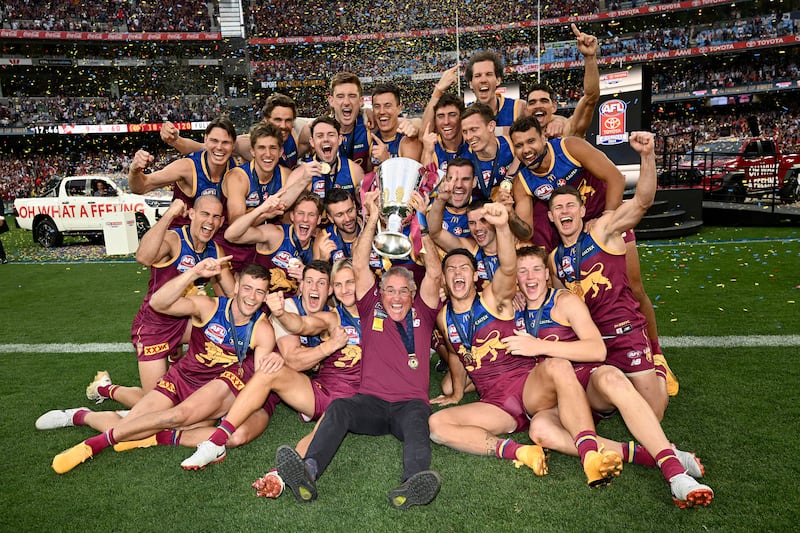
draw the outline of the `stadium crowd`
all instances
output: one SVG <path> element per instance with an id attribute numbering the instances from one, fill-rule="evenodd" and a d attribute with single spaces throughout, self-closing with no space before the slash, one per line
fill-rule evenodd
<path id="1" fill-rule="evenodd" d="M 6 0 L 0 10 L 0 24 L 9 29 L 60 31 L 116 32 L 194 32 L 211 30 L 212 22 L 209 11 L 215 11 L 215 3 L 211 0 L 184 0 L 166 3 L 129 0 L 110 0 L 106 2 L 94 2 L 67 0 L 58 0 L 46 2 L 36 2 L 32 0 Z"/>

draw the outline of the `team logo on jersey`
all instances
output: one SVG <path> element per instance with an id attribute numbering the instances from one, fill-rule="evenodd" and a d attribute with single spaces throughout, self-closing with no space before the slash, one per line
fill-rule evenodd
<path id="1" fill-rule="evenodd" d="M 200 195 L 203 196 L 209 195 L 218 196 L 217 189 L 215 188 L 208 188 L 201 191 Z"/>
<path id="2" fill-rule="evenodd" d="M 289 262 L 294 256 L 293 254 L 285 250 L 281 250 L 274 255 L 272 259 L 272 263 L 276 266 L 280 268 L 287 269 L 289 266 Z"/>
<path id="3" fill-rule="evenodd" d="M 260 198 L 257 192 L 253 191 L 254 192 L 250 192 L 246 198 L 246 207 L 257 207 L 260 203 Z M 266 194 L 265 197 L 266 200 Z"/>
<path id="4" fill-rule="evenodd" d="M 177 269 L 180 272 L 184 272 L 194 267 L 196 263 L 196 259 L 191 255 L 187 254 L 182 256 L 181 257 Z"/>
<path id="5" fill-rule="evenodd" d="M 360 333 L 358 329 L 352 326 L 344 326 L 344 330 L 348 336 L 348 340 L 347 344 L 360 344 Z"/>
<path id="6" fill-rule="evenodd" d="M 456 328 L 454 324 L 450 324 L 449 323 L 447 332 L 448 334 L 448 338 L 451 343 L 456 343 L 460 342 L 460 336 L 459 336 Z"/>
<path id="7" fill-rule="evenodd" d="M 522 329 L 525 328 L 525 321 L 523 317 L 517 317 L 515 321 L 515 325 L 518 329 Z"/>
<path id="8" fill-rule="evenodd" d="M 344 258 L 345 256 L 343 251 L 341 250 L 335 250 L 332 256 L 332 261 L 334 262 Z"/>
<path id="9" fill-rule="evenodd" d="M 551 184 L 547 183 L 548 184 L 543 184 L 537 187 L 534 191 L 534 195 L 538 198 L 545 201 L 549 199 L 554 189 L 554 188 Z"/>
<path id="10" fill-rule="evenodd" d="M 485 264 L 483 260 L 479 260 L 478 263 L 478 269 L 477 271 L 479 279 L 484 279 L 484 280 L 488 279 L 487 271 L 486 268 Z"/>
<path id="11" fill-rule="evenodd" d="M 313 192 L 322 198 L 324 198 L 325 194 L 325 182 L 321 180 L 318 180 L 312 183 L 312 192 Z"/>
<path id="12" fill-rule="evenodd" d="M 211 323 L 205 330 L 205 335 L 208 339 L 217 344 L 223 344 L 227 334 L 227 329 L 222 325 L 218 323 Z"/>

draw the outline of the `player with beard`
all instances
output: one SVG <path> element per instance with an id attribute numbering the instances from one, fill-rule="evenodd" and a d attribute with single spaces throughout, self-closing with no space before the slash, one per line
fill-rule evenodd
<path id="1" fill-rule="evenodd" d="M 638 446 L 632 442 L 626 444 L 599 438 L 603 446 L 620 454 L 624 460 L 652 467 L 658 466 L 671 489 L 675 503 L 682 508 L 709 504 L 714 495 L 710 488 L 697 482 L 694 478 L 704 475 L 703 466 L 693 454 L 674 449 L 648 404 L 619 369 L 610 365 L 591 362 L 597 352 L 606 353 L 602 338 L 586 306 L 579 297 L 567 291 L 549 288 L 549 271 L 547 267 L 547 253 L 542 247 L 521 247 L 517 252 L 517 283 L 526 300 L 525 309 L 516 312 L 517 329 L 512 336 L 502 339 L 510 353 L 520 355 L 560 357 L 572 362 L 575 373 L 586 391 L 590 406 L 595 412 L 603 414 L 618 410 L 630 431 L 644 446 Z M 536 443 L 548 449 L 575 456 L 576 452 L 569 433 L 560 422 L 557 407 L 534 414 L 531 423 L 531 435 Z"/>
<path id="2" fill-rule="evenodd" d="M 502 343 L 502 338 L 512 335 L 515 328 L 513 299 L 516 293 L 516 257 L 513 234 L 508 226 L 508 211 L 502 204 L 490 203 L 483 207 L 482 217 L 495 228 L 498 245 L 499 268 L 490 284 L 479 294 L 476 287 L 477 267 L 474 257 L 462 247 L 448 252 L 442 261 L 449 301 L 436 320 L 440 331 L 445 331 L 451 354 L 449 362 L 454 384 L 453 394 L 437 396 L 430 403 L 450 405 L 461 401 L 467 376 L 471 378 L 479 394 L 480 401 L 439 411 L 430 417 L 431 440 L 463 452 L 512 460 L 528 466 L 539 476 L 547 473 L 544 452 L 540 446 L 523 446 L 510 439 L 503 439 L 496 436 L 528 429 L 529 417 L 543 410 L 561 406 L 559 414 L 577 449 L 590 486 L 603 486 L 621 471 L 620 455 L 599 448 L 590 410 L 585 394 L 567 360 L 511 354 Z"/>
<path id="3" fill-rule="evenodd" d="M 224 268 L 230 257 L 205 259 L 165 284 L 153 294 L 150 303 L 155 311 L 178 316 L 191 316 L 193 326 L 187 355 L 174 364 L 153 389 L 138 402 L 127 416 L 99 435 L 90 438 L 57 455 L 51 465 L 58 474 L 64 474 L 109 447 L 124 443 L 149 437 L 163 430 L 185 428 L 222 417 L 257 368 L 266 371 L 276 371 L 284 364 L 283 358 L 273 351 L 275 344 L 273 330 L 261 309 L 267 296 L 268 273 L 261 267 L 249 264 L 236 281 L 233 298 L 183 294 L 199 279 L 214 277 Z M 254 438 L 266 428 L 275 404 L 271 402 L 251 417 L 243 427 L 242 433 Z M 166 437 L 181 439 L 179 434 L 168 431 Z"/>
<path id="4" fill-rule="evenodd" d="M 429 103 L 431 118 L 428 118 L 428 108 L 426 108 L 422 129 L 425 133 L 422 138 L 423 147 L 421 161 L 424 166 L 432 162 L 441 174 L 446 172 L 449 162 L 456 158 L 468 156 L 468 147 L 463 138 L 461 126 L 461 115 L 465 109 L 462 99 L 451 93 L 446 93 L 439 98 L 435 98 L 434 104 Z M 430 102 L 434 102 L 433 97 Z"/>
<path id="5" fill-rule="evenodd" d="M 548 140 L 544 135 L 538 121 L 532 117 L 525 117 L 515 122 L 511 129 L 511 139 L 514 152 L 521 164 L 512 188 L 515 212 L 533 231 L 527 235 L 521 236 L 522 240 L 532 239 L 534 244 L 545 247 L 549 251 L 558 243 L 558 236 L 547 219 L 547 200 L 554 189 L 560 186 L 569 185 L 581 191 L 587 211 L 587 219 L 597 218 L 605 211 L 615 210 L 621 203 L 625 185 L 624 176 L 606 155 L 583 139 L 576 137 L 557 138 Z"/>
<path id="6" fill-rule="evenodd" d="M 314 243 L 314 257 L 334 263 L 340 259 L 352 257 L 352 246 L 362 229 L 363 224 L 360 218 L 353 194 L 339 188 L 334 188 L 326 195 L 324 202 L 326 217 L 330 221 L 324 229 L 316 237 Z"/>
<path id="7" fill-rule="evenodd" d="M 312 244 L 321 216 L 321 201 L 316 194 L 305 190 L 297 199 L 289 212 L 290 224 L 263 224 L 258 222 L 275 209 L 275 203 L 281 202 L 280 195 L 272 196 L 259 206 L 236 220 L 226 231 L 226 239 L 238 244 L 255 244 L 256 255 L 255 262 L 267 268 L 271 273 L 270 290 L 285 290 L 293 294 L 297 289 L 297 280 L 301 279 L 304 265 L 308 264 L 313 258 Z"/>
<path id="8" fill-rule="evenodd" d="M 400 118 L 402 111 L 402 105 L 399 88 L 391 84 L 384 84 L 375 87 L 372 94 L 372 106 L 377 129 L 376 134 L 372 139 L 373 143 L 371 152 L 373 165 L 377 166 L 391 157 L 406 157 L 420 162 L 422 145 L 417 138 L 418 130 L 409 120 Z"/>
<path id="9" fill-rule="evenodd" d="M 448 166 L 444 180 L 439 185 L 437 194 L 441 193 L 442 184 L 447 183 L 446 190 L 447 199 L 444 203 L 441 215 L 441 228 L 456 237 L 466 238 L 471 236 L 471 230 L 467 214 L 468 208 L 472 198 L 472 192 L 476 183 L 472 161 L 468 159 L 459 157 L 452 160 Z"/>
<path id="10" fill-rule="evenodd" d="M 358 191 L 364 176 L 363 169 L 353 161 L 341 156 L 340 149 L 342 138 L 340 125 L 336 119 L 324 116 L 316 119 L 310 124 L 310 143 L 313 150 L 313 158 L 305 161 L 302 165 L 314 165 L 314 169 L 319 168 L 319 175 L 315 175 L 311 181 L 310 190 L 324 200 L 332 189 L 339 188 L 354 194 Z"/>
<path id="11" fill-rule="evenodd" d="M 652 203 L 656 188 L 656 175 L 653 135 L 647 132 L 632 132 L 629 145 L 641 155 L 641 170 L 634 197 L 614 210 L 606 213 L 595 220 L 589 230 L 585 230 L 584 219 L 586 212 L 580 192 L 571 187 L 561 187 L 552 192 L 549 202 L 549 216 L 560 237 L 560 244 L 551 253 L 549 266 L 554 274 L 553 286 L 566 287 L 583 298 L 605 341 L 608 352 L 607 363 L 620 368 L 651 407 L 660 421 L 669 401 L 662 376 L 655 372 L 652 351 L 647 332 L 647 323 L 630 288 L 626 273 L 626 257 L 627 249 L 622 233 L 635 226 Z"/>

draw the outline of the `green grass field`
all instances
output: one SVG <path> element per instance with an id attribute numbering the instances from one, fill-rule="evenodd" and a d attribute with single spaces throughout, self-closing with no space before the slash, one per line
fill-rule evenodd
<path id="1" fill-rule="evenodd" d="M 708 228 L 696 237 L 666 243 L 645 243 L 640 249 L 644 282 L 657 308 L 661 335 L 674 339 L 686 336 L 779 335 L 786 337 L 785 347 L 668 348 L 669 361 L 681 380 L 681 392 L 671 403 L 663 423 L 667 435 L 683 449 L 696 451 L 707 467 L 706 481 L 717 493 L 710 508 L 683 511 L 672 505 L 667 485 L 657 470 L 629 465 L 609 488 L 589 490 L 577 459 L 551 454 L 549 475 L 539 479 L 526 469 L 517 470 L 507 461 L 465 455 L 434 445 L 433 466 L 444 478 L 441 494 L 431 505 L 399 513 L 386 504 L 386 493 L 399 482 L 401 447 L 392 437 L 348 437 L 319 486 L 319 501 L 300 506 L 289 495 L 275 501 L 256 498 L 250 483 L 272 466 L 275 449 L 283 443 L 294 443 L 311 428 L 281 405 L 266 433 L 248 446 L 230 451 L 226 461 L 201 472 L 183 472 L 178 463 L 192 452 L 186 448 L 158 448 L 119 453 L 108 451 L 61 477 L 49 468 L 53 455 L 93 434 L 87 427 L 38 432 L 32 424 L 46 409 L 89 406 L 83 390 L 97 369 L 108 369 L 119 384 L 137 380 L 133 353 L 7 353 L 2 344 L 127 342 L 131 320 L 145 291 L 148 271 L 131 262 L 105 262 L 33 264 L 42 254 L 22 231 L 2 235 L 12 263 L 0 267 L 0 371 L 5 377 L 0 389 L 4 414 L 0 422 L 0 442 L 6 451 L 0 475 L 2 531 L 210 531 L 560 531 L 793 531 L 800 517 L 796 436 L 800 411 L 796 396 L 800 370 L 796 358 L 800 320 L 800 231 L 796 228 Z M 101 259 L 96 248 L 75 244 L 47 254 L 46 260 Z M 619 439 L 630 438 L 620 420 L 614 418 L 599 425 L 600 434 Z M 433 379 L 432 394 L 438 394 L 438 380 Z M 113 401 L 97 407 L 113 410 Z"/>

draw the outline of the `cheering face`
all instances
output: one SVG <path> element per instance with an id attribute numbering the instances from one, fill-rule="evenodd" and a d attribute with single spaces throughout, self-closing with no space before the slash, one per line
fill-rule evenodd
<path id="1" fill-rule="evenodd" d="M 451 187 L 449 204 L 456 208 L 462 208 L 469 204 L 476 181 L 474 175 L 474 171 L 472 166 L 455 166 L 449 165 L 447 171 L 446 179 Z"/>
<path id="2" fill-rule="evenodd" d="M 268 122 L 274 125 L 281 131 L 282 135 L 281 144 L 285 143 L 292 131 L 295 118 L 294 113 L 291 108 L 279 106 L 276 106 L 272 111 L 267 121 Z"/>
<path id="3" fill-rule="evenodd" d="M 381 291 L 381 302 L 389 317 L 393 320 L 399 322 L 404 320 L 411 309 L 414 297 L 414 292 L 411 282 L 405 277 L 398 274 L 385 277 Z"/>
<path id="4" fill-rule="evenodd" d="M 195 243 L 201 243 L 208 244 L 223 224 L 224 220 L 222 203 L 215 197 L 202 196 L 195 201 L 194 207 L 188 210 L 190 222 L 189 232 Z"/>
<path id="5" fill-rule="evenodd" d="M 477 113 L 469 116 L 461 121 L 462 131 L 464 140 L 469 146 L 473 153 L 477 153 L 486 151 L 490 143 L 497 143 L 496 137 L 494 132 L 495 128 L 495 122 L 491 121 L 487 124 L 481 116 Z"/>
<path id="6" fill-rule="evenodd" d="M 474 298 L 475 287 L 478 277 L 470 259 L 463 255 L 453 255 L 447 259 L 444 265 L 444 276 L 448 292 L 451 298 L 458 301 L 470 299 Z"/>
<path id="7" fill-rule="evenodd" d="M 378 129 L 381 133 L 392 134 L 396 131 L 398 125 L 398 121 L 402 108 L 393 93 L 381 93 L 373 96 L 372 104 L 375 118 L 377 122 Z"/>
<path id="8" fill-rule="evenodd" d="M 453 105 L 446 105 L 436 110 L 435 115 L 435 126 L 436 130 L 445 142 L 456 142 L 461 134 L 460 113 L 459 109 Z"/>
<path id="9" fill-rule="evenodd" d="M 310 139 L 310 143 L 315 153 L 318 160 L 332 164 L 336 159 L 338 154 L 338 150 L 341 143 L 341 136 L 332 125 L 325 123 L 319 123 L 315 125 L 313 133 Z"/>
<path id="10" fill-rule="evenodd" d="M 268 280 L 252 277 L 249 273 L 241 276 L 235 285 L 235 298 L 236 306 L 241 314 L 245 317 L 252 317 L 256 312 L 265 302 L 268 292 Z"/>
<path id="11" fill-rule="evenodd" d="M 204 142 L 204 146 L 207 152 L 210 162 L 219 166 L 225 165 L 233 154 L 234 146 L 234 140 L 224 128 L 214 127 L 205 137 Z"/>
<path id="12" fill-rule="evenodd" d="M 261 175 L 271 175 L 278 163 L 283 151 L 282 144 L 280 140 L 270 136 L 262 136 L 256 140 L 254 146 L 251 146 L 251 153 L 252 159 Z"/>
<path id="13" fill-rule="evenodd" d="M 337 300 L 339 302 L 346 307 L 350 307 L 354 306 L 356 302 L 355 291 L 355 279 L 353 270 L 350 268 L 342 268 L 335 274 L 333 281 L 333 293 Z"/>
<path id="14" fill-rule="evenodd" d="M 322 310 L 331 292 L 330 282 L 328 274 L 307 268 L 300 283 L 300 289 L 303 306 L 307 313 L 318 312 Z"/>
<path id="15" fill-rule="evenodd" d="M 327 213 L 329 218 L 340 232 L 347 235 L 354 235 L 357 231 L 358 227 L 357 210 L 355 205 L 352 199 L 348 199 L 343 201 L 330 204 L 327 207 Z"/>
<path id="16" fill-rule="evenodd" d="M 496 231 L 493 225 L 489 224 L 485 218 L 483 209 L 473 209 L 467 213 L 468 223 L 471 235 L 478 245 L 484 249 L 496 240 Z"/>
<path id="17" fill-rule="evenodd" d="M 488 105 L 496 95 L 496 89 L 502 80 L 496 76 L 494 68 L 494 62 L 490 60 L 477 62 L 473 65 L 472 74 L 472 78 L 470 81 L 470 85 L 476 96 L 477 101 Z"/>
<path id="18" fill-rule="evenodd" d="M 314 234 L 319 223 L 320 218 L 320 214 L 314 202 L 310 201 L 303 201 L 296 205 L 290 215 L 290 219 L 294 229 L 295 234 L 302 245 L 306 246 Z"/>
<path id="19" fill-rule="evenodd" d="M 511 136 L 513 150 L 515 155 L 520 162 L 534 172 L 539 171 L 543 165 L 544 159 L 546 152 L 546 140 L 536 129 L 532 128 L 523 132 L 516 131 Z"/>
<path id="20" fill-rule="evenodd" d="M 328 100 L 330 107 L 333 109 L 335 117 L 342 127 L 349 131 L 355 124 L 359 113 L 361 109 L 361 95 L 357 85 L 353 83 L 343 83 L 336 86 L 333 91 Z"/>
<path id="21" fill-rule="evenodd" d="M 534 116 L 543 128 L 551 121 L 556 109 L 556 103 L 550 97 L 548 92 L 540 90 L 534 90 L 529 93 L 527 100 L 527 106 L 524 113 L 528 116 Z"/>
<path id="22" fill-rule="evenodd" d="M 523 293 L 529 303 L 536 303 L 542 299 L 548 288 L 549 272 L 546 266 L 540 257 L 536 256 L 524 256 L 517 259 L 517 281 L 519 288 Z"/>
<path id="23" fill-rule="evenodd" d="M 585 209 L 580 200 L 571 194 L 559 194 L 561 195 L 551 197 L 548 215 L 551 222 L 553 222 L 559 234 L 562 238 L 568 238 L 576 235 L 583 229 L 583 216 L 585 216 Z"/>

